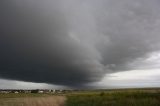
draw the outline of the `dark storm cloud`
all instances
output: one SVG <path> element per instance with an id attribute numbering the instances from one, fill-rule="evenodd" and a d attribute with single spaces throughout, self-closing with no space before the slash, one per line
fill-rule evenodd
<path id="1" fill-rule="evenodd" d="M 80 86 L 90 82 L 99 81 L 107 73 L 134 69 L 129 64 L 140 58 L 146 58 L 147 55 L 151 53 L 159 50 L 159 36 L 160 20 L 158 0 L 134 0 L 136 1 L 128 0 L 82 0 L 17 0 L 7 0 L 3 1 L 0 1 L 0 29 L 1 27 L 0 34 L 0 78 L 12 79 L 35 82 L 42 82 L 70 86 Z"/>

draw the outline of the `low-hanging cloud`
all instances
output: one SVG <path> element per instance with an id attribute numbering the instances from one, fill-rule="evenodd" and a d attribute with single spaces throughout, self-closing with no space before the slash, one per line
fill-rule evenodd
<path id="1" fill-rule="evenodd" d="M 117 0 L 7 0 L 3 1 L 0 1 L 0 28 L 1 26 L 0 35 L 0 77 L 6 79 L 11 79 L 35 82 L 42 82 L 60 85 L 71 86 L 80 86 L 92 82 L 99 81 L 105 74 L 120 71 L 130 70 L 134 68 L 130 64 L 138 59 L 147 58 L 147 55 L 160 50 L 160 29 L 160 17 L 159 13 L 160 9 L 158 0 Z"/>

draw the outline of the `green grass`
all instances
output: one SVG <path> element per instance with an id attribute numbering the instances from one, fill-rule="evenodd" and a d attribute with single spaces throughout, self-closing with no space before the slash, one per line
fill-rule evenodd
<path id="1" fill-rule="evenodd" d="M 111 91 L 107 92 L 100 92 L 88 93 L 80 93 L 69 95 L 67 97 L 66 105 L 69 106 L 160 106 L 160 93 L 158 92 L 140 91 Z"/>

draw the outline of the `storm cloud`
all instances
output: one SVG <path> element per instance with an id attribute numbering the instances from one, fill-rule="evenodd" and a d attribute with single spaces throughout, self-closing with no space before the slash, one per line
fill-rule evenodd
<path id="1" fill-rule="evenodd" d="M 121 71 L 125 71 L 139 68 L 134 65 L 139 59 L 144 60 L 152 53 L 160 51 L 160 13 L 159 0 L 86 0 L 5 0 L 0 2 L 0 55 L 0 78 L 34 82 L 39 82 L 46 83 L 69 86 L 82 86 L 88 83 L 101 80 L 105 74 Z"/>

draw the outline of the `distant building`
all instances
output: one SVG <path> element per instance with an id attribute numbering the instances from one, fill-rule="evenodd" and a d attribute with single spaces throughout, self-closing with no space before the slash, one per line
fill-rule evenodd
<path id="1" fill-rule="evenodd" d="M 40 90 L 39 89 L 38 93 L 44 93 L 44 91 Z"/>
<path id="2" fill-rule="evenodd" d="M 17 93 L 16 94 L 20 92 L 16 91 L 13 93 Z"/>

